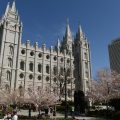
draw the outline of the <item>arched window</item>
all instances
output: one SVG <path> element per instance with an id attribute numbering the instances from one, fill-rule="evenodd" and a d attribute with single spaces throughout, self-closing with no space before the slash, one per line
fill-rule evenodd
<path id="1" fill-rule="evenodd" d="M 7 81 L 11 81 L 11 75 L 10 71 L 7 71 Z"/>
<path id="2" fill-rule="evenodd" d="M 72 92 L 69 88 L 68 90 L 68 97 L 71 97 L 72 93 Z"/>
<path id="3" fill-rule="evenodd" d="M 46 73 L 48 73 L 49 75 L 49 70 L 50 72 L 49 67 L 47 64 L 46 69 Z"/>
<path id="4" fill-rule="evenodd" d="M 53 68 L 53 74 L 56 75 L 57 75 L 57 67 L 55 65 Z"/>
<path id="5" fill-rule="evenodd" d="M 85 62 L 85 68 L 88 69 L 88 64 L 89 63 Z"/>
<path id="6" fill-rule="evenodd" d="M 41 74 L 42 69 L 42 65 L 40 64 L 38 64 L 38 72 L 40 72 Z"/>
<path id="7" fill-rule="evenodd" d="M 89 74 L 87 70 L 85 73 L 85 77 L 88 78 L 89 76 Z"/>
<path id="8" fill-rule="evenodd" d="M 63 77 L 64 73 L 64 70 L 62 66 L 60 69 L 60 73 Z"/>
<path id="9" fill-rule="evenodd" d="M 24 94 L 24 89 L 20 84 L 19 88 L 19 92 L 20 96 L 23 96 Z"/>
<path id="10" fill-rule="evenodd" d="M 20 69 L 23 70 L 24 70 L 25 63 L 23 62 L 25 61 L 21 61 L 20 64 Z"/>
<path id="11" fill-rule="evenodd" d="M 85 57 L 83 58 L 88 59 L 87 53 L 85 51 L 84 56 Z"/>
<path id="12" fill-rule="evenodd" d="M 10 58 L 8 58 L 8 66 L 11 67 L 12 67 L 12 59 Z"/>
<path id="13" fill-rule="evenodd" d="M 9 47 L 10 51 L 9 50 L 10 55 L 13 55 L 14 54 L 14 50 L 13 46 L 10 45 Z"/>
<path id="14" fill-rule="evenodd" d="M 9 85 L 7 84 L 6 83 L 5 88 L 8 92 L 10 89 Z"/>
<path id="15" fill-rule="evenodd" d="M 67 70 L 67 76 L 70 76 L 71 72 L 69 67 Z"/>
<path id="16" fill-rule="evenodd" d="M 33 72 L 33 63 L 30 63 L 29 66 L 29 70 Z"/>

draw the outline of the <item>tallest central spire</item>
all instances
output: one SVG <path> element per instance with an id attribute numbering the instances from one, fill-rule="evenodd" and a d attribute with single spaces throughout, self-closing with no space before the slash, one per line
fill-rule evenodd
<path id="1" fill-rule="evenodd" d="M 67 37 L 72 38 L 72 36 L 69 24 L 69 19 L 67 19 L 67 23 L 66 28 L 65 37 L 66 37 L 69 38 Z"/>

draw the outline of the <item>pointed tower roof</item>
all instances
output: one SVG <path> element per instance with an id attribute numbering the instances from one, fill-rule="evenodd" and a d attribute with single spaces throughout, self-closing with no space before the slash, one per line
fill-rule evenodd
<path id="1" fill-rule="evenodd" d="M 81 41 L 81 39 L 82 41 L 85 36 L 84 33 L 80 24 L 79 23 L 78 30 L 78 31 L 76 35 L 77 39 Z"/>
<path id="2" fill-rule="evenodd" d="M 82 28 L 80 24 L 78 27 L 78 33 L 83 33 L 82 30 Z"/>
<path id="3" fill-rule="evenodd" d="M 16 12 L 16 9 L 15 0 L 14 0 L 12 4 L 11 11 Z"/>
<path id="4" fill-rule="evenodd" d="M 5 15 L 6 17 L 9 10 L 10 6 L 10 5 L 9 1 L 8 3 L 5 11 Z"/>
<path id="5" fill-rule="evenodd" d="M 58 49 L 60 46 L 60 41 L 58 37 L 57 44 Z"/>
<path id="6" fill-rule="evenodd" d="M 66 28 L 65 37 L 69 37 L 72 38 L 72 36 L 69 24 L 69 19 L 67 19 L 67 23 Z"/>

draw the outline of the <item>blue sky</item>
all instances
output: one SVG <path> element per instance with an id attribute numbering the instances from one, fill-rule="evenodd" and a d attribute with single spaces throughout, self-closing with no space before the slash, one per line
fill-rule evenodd
<path id="1" fill-rule="evenodd" d="M 21 19 L 23 23 L 23 33 L 22 42 L 24 42 L 29 39 L 30 41 L 31 39 L 31 44 L 37 41 L 39 42 L 40 46 L 44 43 L 46 43 L 49 48 L 51 46 L 49 45 L 54 45 L 57 41 L 58 36 L 59 36 L 61 40 L 63 36 L 65 31 L 66 19 L 69 18 L 69 22 L 70 24 L 71 30 L 74 36 L 78 28 L 78 24 L 80 23 L 82 27 L 82 28 L 86 35 L 90 44 L 91 50 L 91 56 L 92 66 L 93 76 L 95 76 L 96 71 L 102 68 L 108 68 L 109 66 L 108 48 L 108 44 L 114 39 L 119 37 L 120 35 L 120 0 L 16 0 L 17 8 L 19 12 Z M 3 14 L 6 7 L 8 1 L 12 2 L 12 0 L 0 0 L 0 15 L 2 15 Z"/>

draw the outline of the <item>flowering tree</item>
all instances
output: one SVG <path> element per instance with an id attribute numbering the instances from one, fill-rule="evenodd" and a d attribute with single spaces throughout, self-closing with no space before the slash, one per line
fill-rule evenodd
<path id="1" fill-rule="evenodd" d="M 21 96 L 18 89 L 14 90 L 6 91 L 8 90 L 2 89 L 0 91 L 0 103 L 2 104 L 9 105 L 18 104 L 16 103 L 21 102 L 25 101 L 23 100 L 24 98 L 25 97 Z"/>
<path id="2" fill-rule="evenodd" d="M 120 97 L 120 74 L 117 73 L 113 71 L 111 71 L 108 69 L 102 69 L 104 70 L 100 70 L 97 74 L 97 80 L 93 80 L 91 83 L 91 91 L 90 91 L 87 93 L 88 97 L 92 99 L 93 102 L 99 101 L 97 102 L 106 101 L 104 102 L 108 103 L 108 101 L 112 98 Z"/>
<path id="3" fill-rule="evenodd" d="M 58 98 L 59 97 L 55 94 L 54 93 L 42 88 L 36 90 L 35 89 L 31 89 L 27 91 L 27 96 L 29 96 L 25 99 L 28 99 L 26 101 L 30 103 L 34 104 L 39 111 L 40 114 L 40 109 L 44 107 L 44 108 L 47 107 L 52 106 L 56 104 L 57 104 Z"/>

